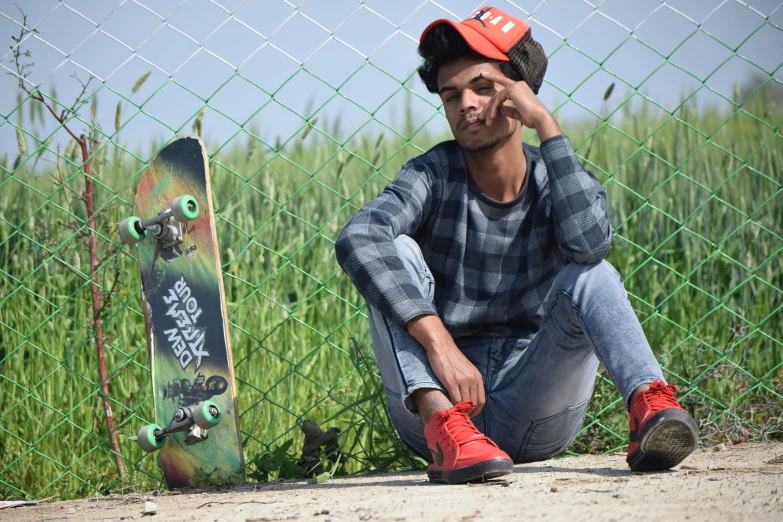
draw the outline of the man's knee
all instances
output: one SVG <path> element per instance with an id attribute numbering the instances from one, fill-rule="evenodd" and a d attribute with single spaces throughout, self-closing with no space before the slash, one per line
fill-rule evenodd
<path id="1" fill-rule="evenodd" d="M 595 279 L 604 279 L 608 278 L 622 281 L 620 274 L 609 262 L 604 259 L 592 264 L 586 264 L 570 263 L 564 266 L 558 275 L 558 279 L 562 278 L 569 281 L 586 278 Z"/>
<path id="2" fill-rule="evenodd" d="M 403 263 L 407 265 L 419 266 L 423 264 L 423 256 L 420 248 L 417 242 L 409 236 L 405 235 L 401 235 L 394 239 L 394 244 L 397 250 L 399 256 Z"/>
<path id="3" fill-rule="evenodd" d="M 408 235 L 400 235 L 394 240 L 394 244 L 397 250 L 399 258 L 410 275 L 419 286 L 425 296 L 432 298 L 434 294 L 434 280 L 428 267 L 423 257 L 421 249 L 416 241 Z"/>
<path id="4" fill-rule="evenodd" d="M 584 292 L 589 292 L 597 290 L 606 291 L 617 290 L 625 294 L 622 275 L 605 259 L 591 264 L 584 264 L 570 263 L 562 268 L 555 280 L 554 291 L 565 291 L 575 297 Z"/>

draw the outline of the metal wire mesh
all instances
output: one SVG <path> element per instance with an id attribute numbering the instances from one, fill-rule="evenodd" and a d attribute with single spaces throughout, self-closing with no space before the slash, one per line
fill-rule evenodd
<path id="1" fill-rule="evenodd" d="M 247 462 L 292 438 L 299 447 L 303 419 L 340 427 L 345 472 L 354 473 L 422 465 L 399 443 L 384 413 L 384 397 L 373 363 L 363 301 L 333 260 L 333 241 L 351 215 L 393 178 L 404 161 L 445 138 L 439 102 L 415 86 L 415 69 L 402 67 L 385 49 L 397 41 L 413 56 L 420 29 L 438 16 L 460 19 L 479 6 L 420 2 L 390 10 L 381 2 L 335 3 L 322 21 L 308 13 L 308 3 L 280 2 L 279 17 L 244 16 L 245 2 L 186 0 L 165 10 L 159 3 L 125 0 L 109 3 L 98 19 L 73 2 L 52 3 L 50 11 L 27 28 L 9 7 L 0 8 L 0 32 L 12 49 L 0 61 L 19 97 L 1 107 L 0 138 L 7 144 L 0 175 L 0 497 L 69 497 L 124 488 L 155 487 L 162 481 L 156 461 L 131 441 L 139 426 L 152 420 L 152 397 L 134 249 L 120 246 L 115 223 L 132 212 L 134 188 L 146 165 L 168 139 L 214 124 L 221 130 L 208 141 Z M 609 259 L 625 277 L 629 294 L 668 379 L 682 388 L 682 403 L 699 420 L 705 441 L 767 440 L 781 437 L 783 354 L 781 267 L 783 207 L 780 74 L 783 34 L 780 6 L 771 3 L 646 1 L 630 10 L 618 1 L 538 0 L 534 2 L 498 2 L 498 6 L 527 20 L 551 57 L 546 84 L 556 116 L 577 115 L 566 128 L 581 159 L 606 186 L 615 236 Z M 607 378 L 600 374 L 584 427 L 570 452 L 614 452 L 628 445 L 624 408 Z M 56 93 L 51 77 L 72 70 L 85 84 L 80 105 Z M 143 13 L 155 30 L 141 35 L 117 23 L 131 8 Z M 651 83 L 686 78 L 677 100 L 646 92 Z M 221 53 L 211 43 L 241 34 L 256 45 Z M 286 95 L 313 85 L 328 91 L 306 106 Z M 189 7 L 208 9 L 214 24 L 188 29 Z M 736 70 L 753 71 L 753 81 L 725 89 L 721 76 Z M 102 46 L 123 58 L 91 62 L 82 52 Z M 18 67 L 46 53 L 55 57 L 48 70 Z M 232 111 L 226 97 L 252 97 L 251 111 Z M 291 129 L 273 139 L 261 133 L 259 121 L 271 128 L 284 121 Z M 84 133 L 90 173 L 75 140 L 62 127 Z M 124 140 L 152 126 L 155 136 L 138 146 Z M 151 73 L 123 78 L 124 67 L 135 62 Z M 108 120 L 98 119 L 98 100 L 116 109 Z M 162 34 L 179 44 L 152 54 Z M 313 45 L 291 51 L 286 42 L 307 37 Z M 329 108 L 352 117 L 351 123 L 324 117 Z M 102 378 L 96 341 L 103 342 L 106 373 Z M 354 57 L 338 60 L 329 58 L 336 46 Z M 112 412 L 116 446 L 106 420 L 107 402 Z M 95 203 L 91 211 L 84 204 L 88 183 Z M 100 336 L 95 321 L 95 295 L 100 307 Z M 741 33 L 723 31 L 727 17 Z M 67 32 L 54 32 L 53 23 L 70 24 Z M 354 33 L 354 25 L 385 29 Z M 189 66 L 202 75 L 185 82 Z M 275 68 L 274 82 L 263 68 Z"/>

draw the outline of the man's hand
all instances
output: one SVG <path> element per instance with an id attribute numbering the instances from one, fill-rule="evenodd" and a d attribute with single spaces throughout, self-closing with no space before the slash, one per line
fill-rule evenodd
<path id="1" fill-rule="evenodd" d="M 502 87 L 492 98 L 484 108 L 479 116 L 489 127 L 498 114 L 518 120 L 525 126 L 536 130 L 541 142 L 562 133 L 553 116 L 540 101 L 524 80 L 516 82 L 502 75 L 482 71 L 481 76 L 498 84 Z M 511 104 L 506 104 L 507 100 Z"/>
<path id="2" fill-rule="evenodd" d="M 434 315 L 426 315 L 412 319 L 406 325 L 407 331 L 425 347 L 430 364 L 435 374 L 446 389 L 453 404 L 465 401 L 471 401 L 476 404 L 476 408 L 468 413 L 471 417 L 477 415 L 483 407 L 486 401 L 482 375 L 479 371 L 463 354 L 456 345 L 440 319 Z"/>
<path id="3" fill-rule="evenodd" d="M 431 367 L 446 389 L 453 404 L 468 400 L 476 404 L 476 408 L 466 413 L 472 417 L 478 414 L 486 402 L 482 376 L 478 369 L 464 356 L 457 346 L 453 344 L 452 348 L 436 349 L 427 352 Z"/>

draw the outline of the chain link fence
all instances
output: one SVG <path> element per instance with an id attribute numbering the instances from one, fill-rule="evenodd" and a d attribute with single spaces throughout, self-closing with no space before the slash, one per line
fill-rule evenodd
<path id="1" fill-rule="evenodd" d="M 0 8 L 0 36 L 10 49 L 1 56 L 0 175 L 0 496 L 6 499 L 65 497 L 163 487 L 156 456 L 144 454 L 132 440 L 140 425 L 153 421 L 151 387 L 135 249 L 121 246 L 115 224 L 132 213 L 136 183 L 157 151 L 174 136 L 198 132 L 208 144 L 248 474 L 253 481 L 285 476 L 299 457 L 304 419 L 340 429 L 341 458 L 337 474 L 423 467 L 396 437 L 385 412 L 385 399 L 373 360 L 363 301 L 334 261 L 333 242 L 349 218 L 389 182 L 405 161 L 449 136 L 438 100 L 424 91 L 415 73 L 417 39 L 426 24 L 439 17 L 463 18 L 482 5 L 464 2 L 301 2 L 185 1 L 175 3 L 122 0 L 91 6 L 69 0 Z M 542 96 L 568 133 L 581 159 L 605 184 L 615 236 L 609 259 L 622 273 L 633 304 L 669 381 L 681 387 L 681 401 L 699 422 L 704 443 L 780 440 L 783 380 L 782 281 L 783 165 L 782 119 L 783 11 L 777 2 L 703 1 L 538 0 L 496 4 L 528 21 L 551 60 Z M 569 452 L 616 452 L 627 447 L 627 424 L 621 399 L 602 372 L 582 431 Z"/>

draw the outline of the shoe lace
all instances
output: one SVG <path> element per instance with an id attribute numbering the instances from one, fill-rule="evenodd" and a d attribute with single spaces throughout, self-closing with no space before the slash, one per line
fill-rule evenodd
<path id="1" fill-rule="evenodd" d="M 665 383 L 661 381 L 656 381 L 651 384 L 649 389 L 639 394 L 650 409 L 656 411 L 672 407 L 679 408 L 681 407 L 675 396 L 677 390 L 676 386 Z"/>
<path id="2" fill-rule="evenodd" d="M 465 412 L 475 407 L 472 402 L 461 402 L 454 406 L 444 424 L 444 426 L 451 435 L 459 447 L 468 442 L 484 440 L 490 440 L 486 436 L 478 430 Z"/>

